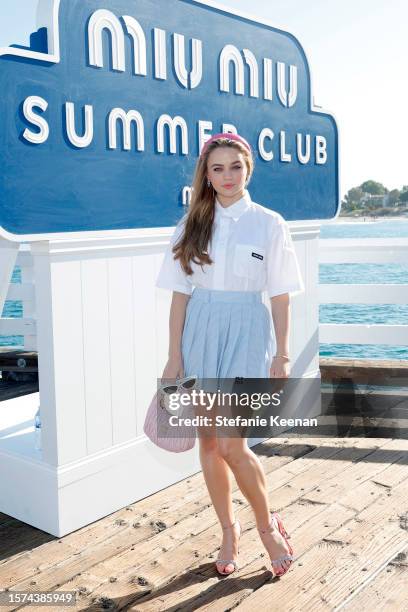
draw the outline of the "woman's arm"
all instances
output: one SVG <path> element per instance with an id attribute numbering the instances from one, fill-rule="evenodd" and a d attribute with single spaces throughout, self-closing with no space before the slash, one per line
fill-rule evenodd
<path id="1" fill-rule="evenodd" d="M 162 378 L 179 378 L 184 376 L 184 370 L 182 358 L 181 342 L 185 319 L 187 304 L 191 296 L 181 292 L 173 291 L 169 319 L 169 345 L 168 360 L 163 373 Z"/>
<path id="2" fill-rule="evenodd" d="M 290 302 L 289 293 L 285 293 L 270 298 L 272 316 L 274 325 L 276 341 L 276 355 L 280 355 L 289 356 L 289 342 L 290 320 Z M 288 377 L 289 373 L 289 363 L 285 358 L 277 357 L 272 360 L 270 373 L 271 377 L 284 378 Z"/>

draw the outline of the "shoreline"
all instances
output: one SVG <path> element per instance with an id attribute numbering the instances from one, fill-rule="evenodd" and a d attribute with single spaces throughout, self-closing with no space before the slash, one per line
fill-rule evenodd
<path id="1" fill-rule="evenodd" d="M 347 223 L 351 222 L 370 223 L 381 222 L 379 221 L 396 220 L 398 221 L 403 220 L 408 221 L 408 215 L 404 216 L 380 216 L 380 215 L 375 218 L 368 216 L 350 217 L 344 216 L 340 216 L 335 219 L 327 220 L 327 223 L 343 223 L 343 222 Z"/>

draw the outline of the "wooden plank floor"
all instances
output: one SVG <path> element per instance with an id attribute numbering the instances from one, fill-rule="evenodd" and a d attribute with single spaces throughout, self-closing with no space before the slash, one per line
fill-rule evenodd
<path id="1" fill-rule="evenodd" d="M 244 528 L 240 546 L 240 570 L 230 577 L 219 577 L 213 567 L 222 536 L 200 473 L 62 538 L 58 539 L 0 513 L 0 585 L 2 589 L 37 591 L 76 590 L 77 606 L 52 608 L 56 610 L 116 610 L 184 612 L 196 610 L 221 612 L 235 608 L 240 611 L 359 611 L 408 611 L 408 440 L 372 438 L 276 438 L 254 447 L 266 471 L 271 507 L 280 510 L 291 535 L 297 559 L 288 573 L 280 579 L 272 580 L 267 556 L 257 535 L 252 510 L 238 489 L 233 490 L 236 513 Z M 25 610 L 50 610 L 50 607 L 26 606 Z M 13 605 L 0 610 L 13 610 Z"/>

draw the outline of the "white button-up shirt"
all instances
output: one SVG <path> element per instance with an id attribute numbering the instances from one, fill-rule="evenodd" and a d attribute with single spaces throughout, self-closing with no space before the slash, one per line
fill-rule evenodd
<path id="1" fill-rule="evenodd" d="M 223 207 L 216 198 L 215 203 L 215 215 L 212 240 L 208 244 L 208 253 L 214 263 L 201 265 L 190 262 L 194 274 L 188 275 L 183 271 L 179 259 L 173 260 L 172 248 L 182 234 L 187 213 L 182 218 L 177 225 L 166 250 L 155 286 L 191 295 L 194 286 L 210 289 L 234 291 L 267 291 L 269 297 L 287 293 L 294 295 L 304 292 L 304 285 L 288 224 L 281 214 L 252 201 L 249 192 L 245 190 L 244 197 L 227 207 Z"/>

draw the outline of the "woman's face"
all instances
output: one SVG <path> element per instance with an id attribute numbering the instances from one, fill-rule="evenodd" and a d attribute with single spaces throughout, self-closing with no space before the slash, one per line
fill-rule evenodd
<path id="1" fill-rule="evenodd" d="M 245 189 L 245 184 L 247 176 L 247 167 L 243 155 L 235 147 L 225 147 L 221 146 L 213 150 L 208 157 L 207 168 L 207 177 L 211 182 L 217 194 L 226 198 L 231 198 L 235 196 L 242 195 Z"/>

